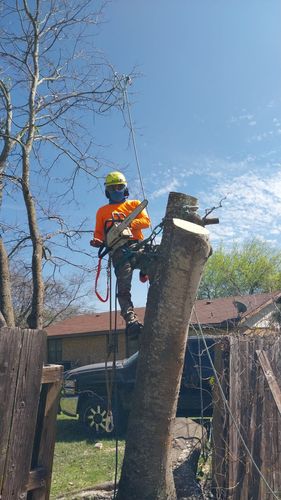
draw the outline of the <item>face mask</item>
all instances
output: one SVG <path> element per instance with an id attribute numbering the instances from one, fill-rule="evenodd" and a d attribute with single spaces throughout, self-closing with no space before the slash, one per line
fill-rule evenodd
<path id="1" fill-rule="evenodd" d="M 110 198 L 110 202 L 112 203 L 116 203 L 121 202 L 125 200 L 125 198 L 124 194 L 125 188 L 119 191 L 113 191 L 109 193 Z"/>

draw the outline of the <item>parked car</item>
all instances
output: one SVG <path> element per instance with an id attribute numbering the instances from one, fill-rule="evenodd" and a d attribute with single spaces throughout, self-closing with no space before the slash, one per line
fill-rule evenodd
<path id="1" fill-rule="evenodd" d="M 65 372 L 63 388 L 60 403 L 61 412 L 69 416 L 79 416 L 79 420 L 95 433 L 100 434 L 113 430 L 108 424 L 108 413 L 109 405 L 108 396 L 112 388 L 112 409 L 115 421 L 119 422 L 118 427 L 124 427 L 130 410 L 136 375 L 138 352 L 127 359 L 121 361 L 117 361 L 113 375 L 113 362 L 87 365 Z M 204 343 L 199 337 L 195 336 L 188 339 L 177 410 L 177 415 L 189 417 L 212 416 L 212 387 L 213 371 Z M 211 358 L 214 358 L 214 347 L 218 341 L 218 337 L 207 337 L 206 341 Z"/>

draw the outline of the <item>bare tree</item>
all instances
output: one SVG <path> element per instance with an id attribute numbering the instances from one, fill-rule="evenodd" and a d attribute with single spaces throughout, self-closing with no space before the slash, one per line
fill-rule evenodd
<path id="1" fill-rule="evenodd" d="M 98 171 L 100 164 L 89 123 L 95 114 L 105 114 L 109 109 L 121 106 L 120 89 L 113 69 L 95 48 L 93 41 L 95 31 L 102 18 L 103 3 L 92 0 L 15 0 L 15 2 L 3 1 L 1 5 L 0 78 L 0 181 L 1 231 L 0 260 L 1 270 L 0 309 L 7 324 L 12 326 L 14 322 L 9 273 L 9 258 L 20 255 L 25 261 L 31 255 L 31 265 L 33 289 L 28 327 L 41 329 L 43 322 L 44 287 L 43 269 L 46 274 L 54 273 L 63 266 L 73 264 L 80 267 L 72 253 L 81 251 L 78 244 L 84 227 L 84 221 L 68 223 L 66 215 L 71 203 L 76 203 L 75 192 L 78 177 L 82 174 L 94 180 L 93 187 L 98 184 Z M 26 215 L 26 224 L 7 212 L 9 204 L 22 205 Z"/>
<path id="2" fill-rule="evenodd" d="M 71 275 L 63 280 L 56 279 L 52 276 L 48 276 L 44 281 L 44 304 L 42 318 L 43 316 L 43 327 L 47 327 L 54 322 L 59 321 L 86 311 L 85 299 L 89 293 L 89 289 L 84 285 L 88 277 L 82 272 Z M 27 319 L 30 313 L 32 304 L 33 284 L 31 270 L 22 263 L 16 263 L 12 262 L 11 282 L 12 300 L 15 313 L 15 325 L 24 328 L 27 326 Z"/>

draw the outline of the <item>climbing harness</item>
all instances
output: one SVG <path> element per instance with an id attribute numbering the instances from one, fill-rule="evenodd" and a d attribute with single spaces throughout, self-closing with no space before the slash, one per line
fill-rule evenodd
<path id="1" fill-rule="evenodd" d="M 135 261 L 139 261 L 139 267 L 143 275 L 149 274 L 149 270 L 155 261 L 158 255 L 159 246 L 155 242 L 156 237 L 158 236 L 163 229 L 164 220 L 154 228 L 151 233 L 149 237 L 143 240 L 132 242 L 128 245 L 124 245 L 122 249 L 123 256 L 115 267 L 116 270 L 121 266 L 129 259 L 133 266 Z"/>

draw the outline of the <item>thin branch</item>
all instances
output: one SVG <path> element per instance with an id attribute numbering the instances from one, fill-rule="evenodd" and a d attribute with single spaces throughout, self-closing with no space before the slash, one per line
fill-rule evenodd
<path id="1" fill-rule="evenodd" d="M 220 209 L 218 208 L 222 208 L 222 202 L 227 199 L 227 196 L 226 196 L 222 198 L 217 206 L 215 206 L 209 209 L 205 209 L 205 214 L 203 218 L 201 219 L 204 220 L 208 217 L 208 215 L 211 213 L 215 210 Z"/>

